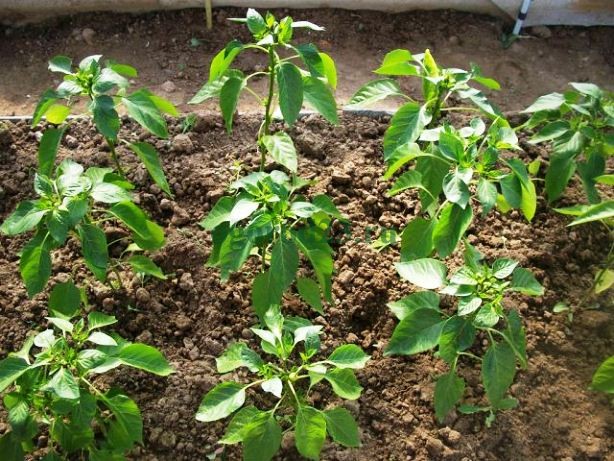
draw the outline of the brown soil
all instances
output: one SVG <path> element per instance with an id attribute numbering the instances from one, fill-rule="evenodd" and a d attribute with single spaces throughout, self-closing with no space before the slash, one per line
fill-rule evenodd
<path id="1" fill-rule="evenodd" d="M 442 426 L 435 421 L 432 403 L 433 377 L 446 369 L 442 361 L 427 353 L 412 357 L 382 358 L 382 352 L 396 322 L 385 304 L 410 292 L 413 288 L 399 279 L 391 263 L 399 259 L 397 250 L 375 253 L 362 238 L 369 227 L 402 226 L 413 216 L 417 198 L 411 192 L 386 200 L 380 140 L 388 121 L 345 117 L 336 128 L 311 115 L 290 131 L 300 151 L 299 172 L 319 180 L 312 193 L 328 192 L 352 223 L 352 238 L 335 245 L 335 303 L 319 318 L 293 296 L 288 296 L 285 311 L 308 316 L 325 327 L 324 346 L 329 350 L 345 341 L 358 344 L 374 357 L 366 369 L 357 373 L 365 391 L 358 401 L 345 404 L 358 418 L 364 443 L 361 450 L 348 450 L 327 444 L 321 458 L 327 460 L 612 460 L 614 418 L 606 396 L 587 390 L 595 367 L 614 350 L 613 313 L 605 296 L 600 301 L 604 310 L 579 312 L 571 326 L 550 312 L 554 303 L 565 298 L 575 305 L 586 290 L 608 244 L 606 235 L 597 225 L 568 229 L 565 218 L 553 213 L 541 199 L 533 224 L 527 224 L 516 211 L 504 216 L 496 212 L 475 221 L 468 238 L 489 258 L 510 256 L 534 271 L 547 290 L 544 296 L 536 299 L 517 296 L 508 303 L 521 311 L 527 331 L 529 370 L 519 372 L 511 393 L 521 401 L 518 409 L 500 414 L 491 429 L 484 428 L 482 416 L 451 415 Z M 219 381 L 214 360 L 230 342 L 241 339 L 257 347 L 249 328 L 256 322 L 250 306 L 250 283 L 257 268 L 252 264 L 223 285 L 216 270 L 203 266 L 211 248 L 209 235 L 196 225 L 222 193 L 232 174 L 228 166 L 238 159 L 251 169 L 259 163 L 253 143 L 259 123 L 254 117 L 240 117 L 232 137 L 227 136 L 217 115 L 200 115 L 187 152 L 173 149 L 173 142 L 155 141 L 176 197 L 170 204 L 127 150 L 120 152 L 138 189 L 138 198 L 154 219 L 165 226 L 169 243 L 155 258 L 171 277 L 167 282 L 149 281 L 143 288 L 126 273 L 122 274 L 127 289 L 117 292 L 89 279 L 74 244 L 55 253 L 53 282 L 74 275 L 78 283 L 89 283 L 92 306 L 120 317 L 119 332 L 131 340 L 143 341 L 161 348 L 178 372 L 165 380 L 136 371 L 122 371 L 101 379 L 101 383 L 120 385 L 140 403 L 145 423 L 145 446 L 133 451 L 132 460 L 194 461 L 214 451 L 226 424 L 196 423 L 194 415 L 202 396 Z M 46 294 L 29 301 L 18 275 L 17 252 L 26 239 L 1 237 L 0 242 L 0 358 L 19 347 L 46 314 Z M 36 135 L 23 121 L 9 126 L 13 143 L 0 151 L 0 218 L 4 219 L 19 201 L 30 196 L 37 149 Z M 101 138 L 86 121 L 73 124 L 60 150 L 62 158 L 69 156 L 86 165 L 106 165 L 109 159 Z M 476 402 L 483 396 L 478 372 L 466 367 L 464 374 L 470 385 L 465 397 Z M 315 394 L 316 404 L 323 407 L 338 401 L 325 387 Z M 290 440 L 285 440 L 280 460 L 299 460 Z M 124 134 L 131 139 L 149 137 L 128 122 Z M 7 429 L 5 415 L 0 414 L 0 433 Z M 579 193 L 574 188 L 565 200 L 574 201 Z M 230 451 L 229 459 L 239 459 L 238 451 Z M 171 122 L 175 136 L 180 130 L 176 122 Z M 525 160 L 541 153 L 531 149 Z M 452 258 L 449 263 L 458 266 L 460 259 Z"/>
<path id="2" fill-rule="evenodd" d="M 612 88 L 612 68 L 614 61 L 612 51 L 613 29 L 604 27 L 585 28 L 555 27 L 537 29 L 505 51 L 500 44 L 501 33 L 510 29 L 500 19 L 450 11 L 412 12 L 393 14 L 363 11 L 327 10 L 296 10 L 291 12 L 293 17 L 312 21 L 327 27 L 325 32 L 297 32 L 300 41 L 312 41 L 336 60 L 339 73 L 338 99 L 344 102 L 363 84 L 370 79 L 387 51 L 397 48 L 420 52 L 428 47 L 443 65 L 466 68 L 471 61 L 481 66 L 484 72 L 500 81 L 503 91 L 493 96 L 495 101 L 508 110 L 517 110 L 527 106 L 539 95 L 562 90 L 569 81 L 589 81 Z M 47 60 L 54 55 L 63 54 L 78 60 L 88 55 L 99 54 L 135 66 L 140 72 L 138 83 L 160 92 L 165 81 L 173 82 L 175 89 L 165 95 L 187 112 L 194 108 L 185 104 L 205 82 L 211 57 L 233 38 L 249 40 L 244 26 L 228 22 L 229 17 L 244 16 L 244 11 L 237 9 L 215 9 L 213 31 L 205 30 L 203 10 L 190 10 L 139 15 L 99 13 L 60 18 L 21 28 L 0 27 L 0 115 L 30 115 L 41 92 L 59 81 L 60 75 L 47 72 Z M 245 55 L 237 61 L 242 70 L 252 71 L 263 65 L 262 55 Z M 255 109 L 257 105 L 251 97 L 241 106 L 243 110 Z M 417 90 L 416 81 L 408 83 L 410 90 Z M 200 45 L 191 47 L 191 39 L 199 39 Z M 214 107 L 214 102 L 204 107 Z"/>

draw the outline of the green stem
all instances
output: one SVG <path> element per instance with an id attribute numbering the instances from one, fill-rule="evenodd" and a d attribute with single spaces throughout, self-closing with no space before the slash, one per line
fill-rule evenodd
<path id="1" fill-rule="evenodd" d="M 269 60 L 269 89 L 265 107 L 265 119 L 258 135 L 258 142 L 261 152 L 260 171 L 264 171 L 266 159 L 266 150 L 262 144 L 262 137 L 268 134 L 272 118 L 271 112 L 274 95 L 275 81 L 276 73 L 275 69 L 276 65 L 276 54 L 272 45 L 268 50 Z"/>
<path id="2" fill-rule="evenodd" d="M 116 167 L 120 176 L 125 177 L 125 175 L 122 168 L 117 155 L 114 142 L 110 139 L 106 137 L 105 136 L 105 140 L 110 150 L 112 159 L 115 164 Z"/>

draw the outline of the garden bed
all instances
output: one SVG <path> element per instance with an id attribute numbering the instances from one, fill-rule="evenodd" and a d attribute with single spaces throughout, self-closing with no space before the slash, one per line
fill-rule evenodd
<path id="1" fill-rule="evenodd" d="M 432 408 L 433 377 L 446 369 L 444 363 L 430 354 L 407 357 L 383 357 L 382 352 L 396 323 L 385 303 L 412 292 L 411 284 L 399 280 L 392 263 L 398 260 L 397 250 L 374 251 L 365 236 L 384 227 L 402 228 L 415 213 L 417 194 L 408 191 L 390 199 L 384 196 L 389 184 L 380 179 L 385 169 L 380 145 L 389 120 L 346 116 L 336 128 L 315 116 L 308 116 L 289 131 L 297 147 L 301 175 L 318 180 L 309 194 L 328 193 L 352 224 L 351 233 L 335 227 L 334 305 L 326 308 L 326 316 L 319 317 L 292 294 L 286 293 L 285 312 L 309 317 L 324 327 L 323 345 L 328 352 L 343 342 L 359 344 L 373 359 L 357 376 L 364 389 L 361 399 L 344 404 L 356 416 L 361 429 L 363 448 L 354 451 L 327 444 L 321 455 L 326 460 L 479 459 L 492 460 L 608 459 L 614 447 L 614 419 L 606 396 L 587 390 L 593 371 L 614 349 L 614 335 L 611 302 L 606 293 L 599 303 L 610 310 L 581 311 L 568 326 L 564 317 L 551 314 L 553 305 L 563 299 L 577 304 L 591 284 L 593 275 L 608 247 L 607 234 L 596 224 L 569 229 L 565 217 L 552 213 L 540 197 L 536 215 L 531 225 L 515 210 L 506 215 L 493 211 L 485 218 L 476 218 L 469 230 L 469 240 L 489 258 L 512 257 L 534 272 L 547 291 L 539 298 L 516 296 L 512 299 L 522 316 L 527 333 L 529 368 L 519 373 L 510 393 L 521 402 L 517 409 L 499 413 L 491 429 L 485 428 L 483 415 L 449 415 L 444 424 L 437 424 Z M 136 371 L 109 374 L 100 385 L 119 385 L 138 402 L 144 416 L 145 446 L 132 452 L 132 460 L 195 460 L 215 451 L 225 423 L 205 424 L 193 420 L 202 396 L 220 381 L 213 361 L 229 343 L 240 338 L 253 346 L 257 343 L 249 329 L 256 321 L 250 302 L 251 281 L 257 270 L 253 261 L 223 284 L 216 270 L 204 266 L 211 249 L 210 235 L 196 225 L 224 193 L 224 186 L 233 178 L 232 163 L 240 160 L 248 171 L 257 167 L 259 159 L 254 142 L 260 121 L 252 116 L 238 116 L 232 137 L 226 134 L 220 116 L 205 114 L 198 116 L 193 131 L 182 135 L 179 120 L 170 121 L 171 142 L 157 140 L 127 121 L 123 128 L 126 139 L 147 139 L 158 147 L 175 199 L 169 200 L 151 180 L 132 154 L 122 148 L 120 154 L 135 185 L 141 206 L 165 229 L 168 245 L 153 258 L 170 276 L 168 281 L 149 281 L 143 286 L 128 272 L 121 274 L 125 288 L 117 291 L 93 281 L 77 256 L 78 248 L 73 243 L 54 253 L 54 281 L 65 280 L 72 274 L 79 286 L 87 279 L 91 306 L 120 318 L 118 331 L 127 338 L 158 346 L 178 372 L 168 378 L 158 378 Z M 17 254 L 25 239 L 0 236 L 0 357 L 18 348 L 45 315 L 46 294 L 29 300 L 18 274 Z M 20 199 L 29 198 L 37 161 L 38 135 L 24 122 L 10 123 L 0 142 L 0 218 L 5 219 Z M 58 153 L 61 159 L 69 157 L 86 166 L 106 166 L 110 160 L 102 139 L 86 120 L 72 124 Z M 462 373 L 468 384 L 467 401 L 480 401 L 479 371 L 467 369 Z M 325 387 L 312 395 L 321 408 L 340 401 Z M 284 439 L 280 459 L 294 460 L 299 458 L 290 440 Z M 562 201 L 566 204 L 578 203 L 583 195 L 576 183 Z M 523 142 L 525 162 L 547 153 Z M 7 430 L 5 414 L 0 413 L 0 434 Z M 460 256 L 448 260 L 452 268 L 460 265 Z M 237 451 L 229 450 L 228 459 L 238 459 Z"/>

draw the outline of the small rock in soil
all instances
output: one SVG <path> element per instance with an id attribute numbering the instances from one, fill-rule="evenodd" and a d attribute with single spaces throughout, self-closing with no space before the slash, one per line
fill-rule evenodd
<path id="1" fill-rule="evenodd" d="M 354 278 L 354 272 L 350 270 L 345 270 L 339 275 L 338 280 L 342 285 L 347 286 L 351 283 Z"/>
<path id="2" fill-rule="evenodd" d="M 343 172 L 335 171 L 334 170 L 331 177 L 333 185 L 347 185 L 351 183 L 352 181 L 352 177 L 347 174 Z"/>
<path id="3" fill-rule="evenodd" d="M 173 210 L 173 203 L 171 200 L 164 198 L 160 201 L 160 209 L 165 212 L 172 212 Z"/>
<path id="4" fill-rule="evenodd" d="M 136 294 L 136 299 L 139 304 L 143 305 L 147 305 L 151 299 L 150 293 L 145 288 L 141 287 L 137 289 Z"/>
<path id="5" fill-rule="evenodd" d="M 72 149 L 77 148 L 79 144 L 76 138 L 70 135 L 66 135 L 64 139 L 66 146 Z"/>
<path id="6" fill-rule="evenodd" d="M 179 286 L 182 290 L 189 291 L 193 289 L 194 288 L 194 284 L 191 273 L 185 272 L 181 277 L 179 281 Z"/>
<path id="7" fill-rule="evenodd" d="M 175 89 L 177 88 L 175 84 L 171 81 L 165 81 L 161 86 L 161 88 L 164 92 L 168 93 L 172 93 L 177 90 Z"/>
<path id="8" fill-rule="evenodd" d="M 190 328 L 191 323 L 192 323 L 190 318 L 182 314 L 179 314 L 174 321 L 174 322 L 176 326 L 179 330 L 184 331 Z"/>
<path id="9" fill-rule="evenodd" d="M 159 438 L 159 441 L 161 445 L 167 448 L 173 448 L 176 444 L 176 437 L 174 433 L 169 431 L 167 432 L 163 432 Z"/>
<path id="10" fill-rule="evenodd" d="M 89 28 L 84 28 L 81 34 L 82 37 L 85 42 L 89 45 L 93 45 L 94 43 L 94 37 L 96 33 L 93 29 Z"/>
<path id="11" fill-rule="evenodd" d="M 177 153 L 191 153 L 193 149 L 193 144 L 188 134 L 178 134 L 173 138 L 172 143 L 172 150 Z"/>
<path id="12" fill-rule="evenodd" d="M 536 26 L 531 29 L 532 34 L 540 38 L 549 38 L 553 35 L 552 34 L 551 30 L 546 26 Z"/>
<path id="13" fill-rule="evenodd" d="M 431 456 L 435 457 L 441 455 L 445 449 L 445 446 L 441 440 L 431 437 L 429 437 L 426 442 L 426 446 L 427 450 Z"/>
<path id="14" fill-rule="evenodd" d="M 0 147 L 9 146 L 12 142 L 12 136 L 9 129 L 5 123 L 1 122 L 0 123 Z"/>
<path id="15" fill-rule="evenodd" d="M 137 336 L 136 339 L 137 342 L 146 343 L 144 344 L 150 343 L 153 337 L 152 333 L 148 330 L 145 330 Z"/>
<path id="16" fill-rule="evenodd" d="M 171 218 L 171 223 L 175 226 L 182 226 L 188 224 L 190 220 L 190 216 L 189 215 L 184 209 L 177 206 L 176 205 L 173 209 L 174 213 L 172 220 Z"/>

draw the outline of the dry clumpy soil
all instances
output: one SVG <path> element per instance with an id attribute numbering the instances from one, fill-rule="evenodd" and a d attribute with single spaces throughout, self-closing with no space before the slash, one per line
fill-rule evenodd
<path id="1" fill-rule="evenodd" d="M 293 295 L 286 296 L 285 312 L 305 316 L 324 326 L 325 352 L 345 342 L 358 344 L 374 357 L 365 370 L 357 372 L 365 391 L 359 400 L 344 404 L 358 419 L 362 433 L 363 449 L 350 451 L 327 443 L 321 456 L 325 460 L 612 460 L 614 417 L 606 396 L 587 390 L 594 368 L 614 350 L 614 337 L 611 298 L 594 300 L 603 309 L 579 312 L 571 326 L 550 311 L 561 298 L 576 304 L 587 288 L 608 244 L 606 234 L 597 226 L 566 228 L 567 220 L 549 210 L 541 198 L 532 225 L 515 212 L 475 219 L 468 237 L 488 258 L 512 257 L 535 272 L 547 291 L 541 298 L 516 297 L 508 301 L 524 316 L 530 360 L 528 370 L 519 373 L 510 393 L 521 401 L 518 409 L 500 414 L 491 429 L 484 427 L 483 416 L 452 415 L 442 424 L 436 423 L 432 405 L 433 377 L 445 371 L 445 364 L 428 353 L 410 357 L 382 357 L 382 352 L 396 323 L 385 304 L 410 293 L 413 288 L 398 277 L 392 264 L 399 257 L 396 249 L 376 254 L 364 239 L 365 233 L 380 226 L 401 227 L 414 215 L 418 197 L 410 192 L 386 200 L 380 140 L 389 121 L 345 116 L 336 128 L 311 115 L 290 131 L 299 150 L 299 172 L 318 181 L 310 193 L 328 193 L 352 222 L 352 235 L 335 244 L 334 302 L 322 317 L 310 311 Z M 258 166 L 254 143 L 259 121 L 251 116 L 240 116 L 232 136 L 227 136 L 217 115 L 199 115 L 193 132 L 181 134 L 177 122 L 171 122 L 171 141 L 154 140 L 128 121 L 124 126 L 127 139 L 147 139 L 157 145 L 176 198 L 168 199 L 149 179 L 142 166 L 124 148 L 121 154 L 142 206 L 166 229 L 168 244 L 154 258 L 170 276 L 168 281 L 148 281 L 143 287 L 127 272 L 121 274 L 126 288 L 118 292 L 91 280 L 73 243 L 55 253 L 51 285 L 72 275 L 79 284 L 88 284 L 92 307 L 118 316 L 120 333 L 129 339 L 153 344 L 161 349 L 178 371 L 167 379 L 154 377 L 129 369 L 100 379 L 100 386 L 119 385 L 140 404 L 144 419 L 144 446 L 133 451 L 131 460 L 195 461 L 214 451 L 226 423 L 202 424 L 193 417 L 203 395 L 219 382 L 214 360 L 231 341 L 243 340 L 256 349 L 256 342 L 249 329 L 256 321 L 250 307 L 250 284 L 257 267 L 252 262 L 223 285 L 216 270 L 204 266 L 211 249 L 210 236 L 196 225 L 222 194 L 233 173 L 228 166 L 240 159 L 249 170 Z M 17 254 L 25 239 L 0 236 L 0 358 L 19 347 L 46 314 L 46 293 L 29 300 L 18 275 Z M 22 121 L 9 125 L 0 144 L 0 218 L 4 219 L 20 200 L 28 198 L 36 164 L 37 134 Z M 86 120 L 73 123 L 60 149 L 61 158 L 70 157 L 87 166 L 109 164 L 102 139 Z M 470 402 L 479 402 L 483 395 L 478 371 L 466 364 L 462 372 L 469 384 L 465 396 Z M 340 403 L 324 386 L 314 394 L 314 403 L 321 407 Z M 291 439 L 285 438 L 279 460 L 299 460 Z M 527 160 L 546 154 L 523 143 L 528 152 L 520 154 Z M 582 195 L 575 185 L 563 201 L 571 204 Z M 0 412 L 0 433 L 7 430 L 6 415 Z M 239 459 L 239 450 L 232 448 L 227 459 Z M 452 266 L 460 265 L 459 256 L 449 261 Z"/>
<path id="2" fill-rule="evenodd" d="M 297 43 L 312 42 L 335 58 L 339 73 L 338 100 L 345 103 L 358 88 L 371 78 L 386 52 L 398 48 L 405 48 L 418 53 L 429 47 L 437 60 L 447 67 L 468 68 L 470 62 L 478 63 L 486 75 L 497 78 L 503 89 L 492 96 L 494 101 L 509 110 L 518 110 L 527 106 L 540 95 L 563 90 L 569 81 L 590 81 L 612 89 L 614 27 L 543 27 L 525 30 L 526 38 L 517 41 L 508 49 L 503 49 L 500 40 L 502 33 L 510 30 L 510 25 L 497 18 L 450 11 L 417 11 L 395 14 L 368 11 L 312 10 L 275 10 L 278 17 L 289 13 L 296 19 L 310 20 L 327 28 L 325 32 L 296 31 Z M 0 115 L 23 115 L 32 113 L 38 96 L 47 88 L 58 83 L 61 76 L 47 72 L 47 59 L 58 54 L 70 56 L 77 61 L 88 55 L 99 54 L 136 67 L 139 71 L 138 85 L 144 85 L 172 100 L 184 111 L 193 109 L 185 104 L 196 92 L 207 78 L 210 59 L 234 37 L 247 42 L 250 37 L 244 25 L 228 22 L 228 18 L 245 16 L 245 9 L 225 8 L 214 10 L 214 27 L 209 32 L 204 25 L 204 11 L 198 9 L 134 15 L 128 14 L 96 13 L 53 19 L 40 24 L 21 27 L 0 26 Z M 262 55 L 245 53 L 235 63 L 246 72 L 259 71 L 266 62 Z M 249 95 L 239 107 L 255 109 L 259 106 Z M 419 81 L 407 78 L 408 90 L 418 90 Z"/>

